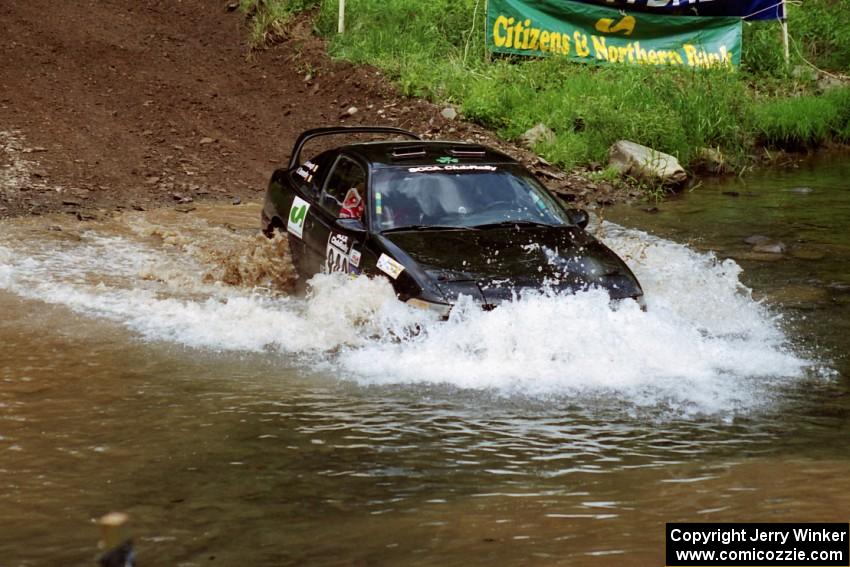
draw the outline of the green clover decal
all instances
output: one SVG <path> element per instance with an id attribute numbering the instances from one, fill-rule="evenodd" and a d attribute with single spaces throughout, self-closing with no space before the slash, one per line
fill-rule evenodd
<path id="1" fill-rule="evenodd" d="M 456 158 L 455 158 L 447 156 L 443 156 L 443 157 L 438 158 L 437 157 L 436 162 L 442 164 L 456 164 L 460 161 Z"/>

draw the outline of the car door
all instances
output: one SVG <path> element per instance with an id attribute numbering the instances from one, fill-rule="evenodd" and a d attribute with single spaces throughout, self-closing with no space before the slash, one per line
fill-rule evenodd
<path id="1" fill-rule="evenodd" d="M 309 264 L 314 271 L 338 271 L 348 273 L 359 273 L 363 248 L 364 234 L 346 229 L 336 224 L 338 218 L 354 218 L 359 213 L 362 222 L 362 208 L 358 211 L 350 206 L 353 195 L 357 195 L 365 207 L 366 199 L 367 176 L 366 168 L 352 157 L 342 154 L 337 158 L 325 180 L 314 211 L 314 223 L 309 231 L 305 233 L 305 242 L 309 251 Z"/>
<path id="2" fill-rule="evenodd" d="M 306 240 L 316 224 L 316 204 L 320 195 L 322 183 L 336 156 L 336 152 L 326 152 L 310 160 L 306 161 L 295 169 L 290 171 L 278 170 L 274 174 L 267 197 L 273 204 L 272 209 L 281 212 L 281 225 L 289 234 L 289 242 L 292 259 L 301 273 L 314 273 L 314 269 L 306 263 L 309 256 Z"/>

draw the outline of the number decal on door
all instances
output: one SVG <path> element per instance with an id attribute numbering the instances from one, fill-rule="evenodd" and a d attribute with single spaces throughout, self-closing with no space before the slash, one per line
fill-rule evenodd
<path id="1" fill-rule="evenodd" d="M 355 266 L 359 265 L 360 256 L 360 252 L 353 248 L 354 243 L 348 236 L 341 234 L 336 234 L 332 233 L 328 241 L 326 252 L 326 268 L 327 272 L 359 273 L 359 269 Z"/>

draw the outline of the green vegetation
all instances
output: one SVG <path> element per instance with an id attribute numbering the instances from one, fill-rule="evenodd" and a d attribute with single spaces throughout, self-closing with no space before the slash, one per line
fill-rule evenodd
<path id="1" fill-rule="evenodd" d="M 788 149 L 803 149 L 814 146 L 831 139 L 845 143 L 850 143 L 850 88 L 844 88 L 831 91 L 820 97 L 807 96 L 768 100 L 755 107 L 755 122 L 760 143 L 769 147 L 780 147 Z"/>
<path id="2" fill-rule="evenodd" d="M 465 116 L 495 130 L 502 136 L 512 140 L 540 121 L 556 132 L 556 141 L 534 148 L 547 159 L 566 168 L 604 160 L 611 143 L 624 137 L 677 156 L 684 163 L 692 163 L 700 147 L 720 148 L 730 163 L 743 165 L 757 145 L 791 149 L 809 148 L 833 141 L 850 142 L 850 88 L 845 86 L 820 94 L 813 73 L 794 71 L 795 66 L 806 65 L 799 57 L 804 53 L 812 62 L 840 72 L 850 69 L 850 0 L 808 0 L 803 7 L 791 8 L 790 25 L 795 39 L 793 63 L 786 67 L 782 53 L 780 27 L 774 23 L 746 24 L 744 60 L 740 71 L 596 67 L 574 64 L 558 58 L 534 59 L 486 56 L 483 38 L 483 0 L 347 0 L 346 35 L 336 35 L 337 0 L 243 0 L 243 4 L 258 5 L 271 14 L 271 6 L 287 15 L 309 6 L 318 7 L 317 30 L 328 38 L 331 55 L 379 67 L 407 94 L 458 105 Z"/>
<path id="3" fill-rule="evenodd" d="M 792 50 L 799 64 L 799 56 L 803 56 L 817 67 L 843 73 L 850 73 L 850 0 L 805 0 L 801 6 L 789 5 L 789 26 L 793 41 Z M 745 46 L 749 46 L 745 55 L 753 69 L 778 71 L 785 65 L 781 53 L 781 37 L 774 25 L 752 24 L 745 27 Z"/>
<path id="4" fill-rule="evenodd" d="M 285 24 L 296 14 L 310 8 L 314 7 L 318 4 L 317 0 L 239 0 L 239 8 L 251 19 L 250 32 L 250 40 L 253 46 L 262 46 L 274 43 L 286 37 Z"/>

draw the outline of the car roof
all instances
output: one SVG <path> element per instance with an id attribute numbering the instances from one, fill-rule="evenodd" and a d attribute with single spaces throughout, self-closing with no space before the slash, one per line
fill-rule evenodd
<path id="1" fill-rule="evenodd" d="M 450 163 L 517 164 L 516 160 L 503 153 L 479 144 L 451 141 L 428 141 L 381 141 L 350 144 L 338 148 L 342 151 L 359 157 L 375 168 L 405 166 L 435 165 L 439 163 L 438 159 L 446 157 L 456 159 Z"/>

